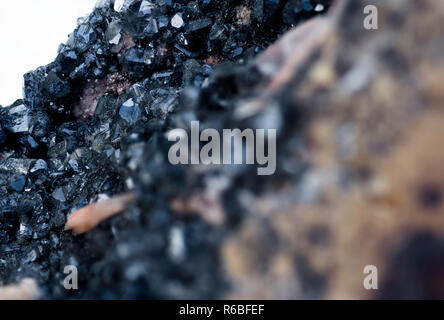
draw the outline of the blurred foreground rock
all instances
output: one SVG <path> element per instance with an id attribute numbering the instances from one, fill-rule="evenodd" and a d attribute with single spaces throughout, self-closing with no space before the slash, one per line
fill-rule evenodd
<path id="1" fill-rule="evenodd" d="M 308 167 L 297 186 L 287 185 L 253 201 L 249 216 L 225 245 L 223 251 L 225 266 L 234 286 L 226 297 L 259 299 L 282 298 L 383 299 L 444 298 L 444 153 L 440 143 L 444 133 L 444 92 L 441 87 L 444 76 L 444 42 L 440 23 L 444 18 L 444 4 L 440 1 L 353 1 L 349 2 L 338 24 L 330 30 L 326 40 L 292 78 L 291 83 L 279 88 L 278 93 L 267 98 L 271 101 L 279 95 L 289 96 L 289 103 L 303 115 L 301 149 L 294 149 L 294 161 L 304 161 Z M 379 10 L 379 30 L 368 31 L 363 28 L 364 6 L 374 4 Z M 378 266 L 379 290 L 364 290 L 365 265 Z M 304 50 L 304 40 L 291 43 L 294 53 Z M 295 199 L 289 205 L 282 199 Z"/>
<path id="2" fill-rule="evenodd" d="M 0 300 L 36 300 L 41 297 L 41 293 L 35 280 L 30 278 L 25 278 L 17 285 L 13 285 L 7 286 L 0 288 Z"/>

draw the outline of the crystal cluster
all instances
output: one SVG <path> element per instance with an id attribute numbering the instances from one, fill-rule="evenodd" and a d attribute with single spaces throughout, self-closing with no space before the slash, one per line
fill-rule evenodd
<path id="1" fill-rule="evenodd" d="M 188 168 L 171 166 L 166 159 L 168 144 L 165 135 L 168 129 L 189 126 L 190 120 L 199 119 L 209 127 L 217 128 L 247 126 L 254 127 L 270 121 L 282 123 L 290 112 L 281 104 L 272 111 L 241 121 L 233 117 L 233 109 L 260 79 L 259 72 L 248 63 L 251 59 L 293 26 L 310 17 L 327 11 L 331 0 L 233 0 L 227 1 L 205 0 L 188 1 L 178 0 L 105 0 L 99 2 L 89 17 L 79 20 L 79 25 L 60 48 L 54 62 L 24 75 L 24 98 L 0 111 L 0 285 L 17 282 L 24 277 L 34 277 L 44 289 L 47 298 L 85 297 L 106 298 L 214 298 L 220 295 L 224 287 L 219 262 L 218 247 L 226 231 L 241 220 L 235 203 L 229 201 L 231 194 L 247 186 L 258 187 L 257 183 L 249 182 L 252 168 L 219 169 L 201 173 L 191 173 Z M 102 224 L 98 229 L 84 236 L 76 237 L 62 230 L 68 215 L 92 202 L 128 191 L 137 192 L 138 200 L 125 214 Z M 229 216 L 224 226 L 215 227 L 200 216 L 179 216 L 169 205 L 173 198 L 186 198 L 192 190 L 217 189 L 225 181 L 218 195 L 227 199 Z M 86 289 L 75 292 L 66 291 L 60 284 L 64 276 L 62 268 L 67 265 L 78 265 L 81 286 Z M 298 172 L 296 167 L 288 172 Z"/>

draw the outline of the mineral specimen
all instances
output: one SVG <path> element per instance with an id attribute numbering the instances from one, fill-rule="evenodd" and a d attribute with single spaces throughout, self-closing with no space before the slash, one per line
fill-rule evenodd
<path id="1" fill-rule="evenodd" d="M 439 29 L 444 13 L 441 1 L 425 0 L 420 5 L 376 0 L 386 30 L 367 32 L 362 25 L 364 0 L 234 0 L 226 1 L 204 0 L 101 0 L 59 49 L 55 61 L 24 75 L 24 98 L 0 110 L 0 287 L 0 295 L 13 292 L 20 296 L 49 299 L 84 298 L 114 299 L 129 298 L 169 299 L 222 298 L 345 298 L 442 297 L 444 292 L 433 281 L 442 278 L 443 153 L 437 147 L 442 133 L 442 35 Z M 264 177 L 256 175 L 258 166 L 241 164 L 233 166 L 173 165 L 168 161 L 168 131 L 179 128 L 191 133 L 191 122 L 199 121 L 202 129 L 277 129 L 277 159 L 275 175 Z M 386 271 L 379 293 L 362 292 L 362 267 L 370 261 Z M 68 265 L 78 266 L 79 290 L 65 290 L 63 268 Z M 34 285 L 23 287 L 31 276 L 38 284 L 40 291 Z"/>
<path id="2" fill-rule="evenodd" d="M 173 167 L 166 159 L 169 143 L 165 133 L 176 126 L 188 129 L 190 121 L 201 117 L 205 124 L 218 127 L 233 122 L 231 115 L 237 95 L 248 91 L 257 74 L 253 69 L 244 74 L 236 70 L 250 70 L 245 67 L 253 57 L 266 48 L 295 24 L 316 14 L 315 4 L 323 4 L 326 12 L 331 1 L 304 1 L 304 12 L 292 10 L 291 1 L 254 1 L 246 0 L 224 1 L 191 1 L 101 0 L 87 18 L 81 19 L 66 43 L 61 45 L 55 61 L 24 75 L 24 99 L 0 110 L 0 247 L 1 251 L 0 286 L 31 276 L 42 286 L 43 298 L 87 297 L 92 298 L 203 298 L 220 297 L 224 286 L 218 253 L 225 227 L 217 227 L 197 216 L 183 217 L 170 206 L 172 198 L 185 198 L 188 192 L 199 187 L 198 181 L 222 174 L 219 170 L 190 176 L 186 167 Z M 64 230 L 65 221 L 70 226 L 78 215 L 90 208 L 102 208 L 108 199 L 124 192 L 134 192 L 136 199 L 120 216 L 104 221 L 84 237 L 77 237 Z M 84 290 L 69 293 L 60 284 L 63 265 L 77 263 Z M 201 198 L 214 204 L 221 218 L 224 210 L 220 204 L 222 191 Z M 241 177 L 246 168 L 229 173 L 227 181 Z M 211 182 L 217 190 L 226 190 Z M 82 279 L 93 279 L 86 284 Z"/>

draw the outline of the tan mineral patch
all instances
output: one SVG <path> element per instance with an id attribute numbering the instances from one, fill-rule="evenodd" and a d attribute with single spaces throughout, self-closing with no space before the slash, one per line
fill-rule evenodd
<path id="1" fill-rule="evenodd" d="M 37 300 L 42 295 L 36 281 L 31 278 L 24 278 L 19 284 L 0 287 L 0 300 Z"/>

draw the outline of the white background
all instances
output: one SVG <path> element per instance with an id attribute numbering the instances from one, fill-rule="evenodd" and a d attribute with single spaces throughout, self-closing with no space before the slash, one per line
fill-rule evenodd
<path id="1" fill-rule="evenodd" d="M 0 0 L 0 105 L 7 106 L 11 104 L 17 99 L 22 98 L 23 74 L 40 66 L 52 62 L 56 57 L 59 44 L 67 41 L 68 35 L 75 29 L 77 18 L 89 14 L 94 7 L 96 0 Z"/>

